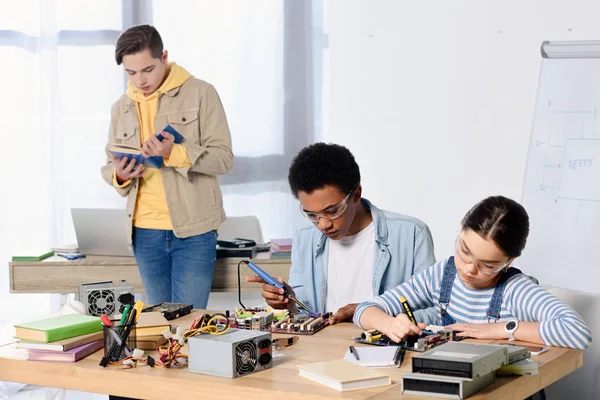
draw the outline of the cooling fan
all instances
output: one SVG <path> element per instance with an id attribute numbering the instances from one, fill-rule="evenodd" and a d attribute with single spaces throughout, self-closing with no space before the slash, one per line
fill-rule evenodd
<path id="1" fill-rule="evenodd" d="M 257 362 L 257 349 L 255 343 L 247 341 L 237 345 L 236 350 L 236 374 L 239 376 L 254 372 Z"/>
<path id="2" fill-rule="evenodd" d="M 126 280 L 121 280 L 118 286 L 114 286 L 112 281 L 86 283 L 80 284 L 78 290 L 79 300 L 85 307 L 87 315 L 98 316 L 105 314 L 110 316 L 118 312 L 122 312 L 124 305 L 129 304 L 133 305 L 135 303 L 134 294 L 134 288 L 127 285 Z"/>
<path id="3" fill-rule="evenodd" d="M 109 315 L 109 316 L 114 314 L 116 310 L 116 302 L 115 295 L 113 290 L 89 290 L 87 296 L 87 314 L 95 316 L 100 316 L 103 314 Z"/>

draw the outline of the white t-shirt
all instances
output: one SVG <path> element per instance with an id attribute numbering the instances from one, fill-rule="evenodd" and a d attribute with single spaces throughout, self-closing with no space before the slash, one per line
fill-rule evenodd
<path id="1" fill-rule="evenodd" d="M 325 308 L 326 312 L 336 312 L 340 308 L 352 303 L 358 303 L 373 299 L 373 289 L 372 284 L 376 253 L 375 226 L 373 222 L 355 235 L 343 237 L 339 240 L 328 240 L 328 261 L 327 294 Z"/>

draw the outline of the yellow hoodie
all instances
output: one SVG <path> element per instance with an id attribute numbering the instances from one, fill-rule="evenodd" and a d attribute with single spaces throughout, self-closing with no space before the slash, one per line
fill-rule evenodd
<path id="1" fill-rule="evenodd" d="M 167 205 L 164 187 L 160 169 L 154 168 L 148 168 L 145 173 L 139 181 L 139 189 L 133 219 L 133 225 L 138 228 L 173 230 Z M 193 76 L 187 71 L 175 63 L 168 63 L 169 72 L 167 77 L 157 91 L 147 96 L 132 85 L 128 83 L 127 96 L 136 102 L 140 127 L 141 144 L 148 140 L 151 136 L 157 132 L 154 122 L 157 112 L 157 104 L 159 96 L 163 93 L 181 86 L 185 82 Z M 181 144 L 174 144 L 169 158 L 164 159 L 165 165 L 171 167 L 186 167 L 191 165 L 185 149 Z M 157 127 L 161 129 L 165 127 Z"/>

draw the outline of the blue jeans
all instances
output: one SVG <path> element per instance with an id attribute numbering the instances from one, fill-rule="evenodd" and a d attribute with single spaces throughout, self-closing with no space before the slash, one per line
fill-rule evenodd
<path id="1" fill-rule="evenodd" d="M 138 228 L 134 227 L 133 234 L 133 249 L 145 290 L 148 302 L 154 304 L 165 302 L 192 304 L 194 308 L 205 309 L 207 304 L 212 282 L 216 252 L 217 232 L 213 231 L 187 238 L 177 238 L 171 230 L 162 230 Z"/>

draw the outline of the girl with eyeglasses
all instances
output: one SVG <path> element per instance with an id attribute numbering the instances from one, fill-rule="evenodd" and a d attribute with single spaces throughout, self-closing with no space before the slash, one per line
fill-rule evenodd
<path id="1" fill-rule="evenodd" d="M 399 297 L 404 296 L 413 310 L 434 307 L 438 309 L 442 325 L 454 330 L 461 336 L 483 339 L 513 339 L 556 346 L 585 349 L 592 340 L 590 330 L 580 316 L 570 307 L 541 287 L 533 279 L 511 265 L 524 249 L 529 231 L 529 218 L 524 208 L 513 200 L 500 196 L 486 198 L 471 209 L 463 219 L 454 255 L 436 264 L 402 284 L 369 301 L 361 303 L 357 308 L 354 317 L 354 322 L 363 329 L 377 329 L 398 343 L 409 335 L 420 334 L 425 325 L 412 323 L 404 312 Z"/>

